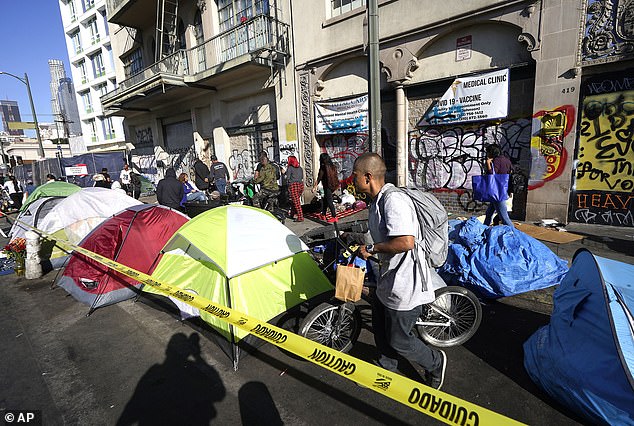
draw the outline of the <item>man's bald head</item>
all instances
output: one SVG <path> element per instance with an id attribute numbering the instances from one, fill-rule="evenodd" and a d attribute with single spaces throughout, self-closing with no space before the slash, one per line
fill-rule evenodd
<path id="1" fill-rule="evenodd" d="M 360 174 L 364 174 L 368 173 L 372 175 L 375 179 L 380 180 L 384 180 L 386 171 L 386 167 L 382 157 L 375 153 L 364 153 L 355 160 L 354 164 L 353 169 Z"/>

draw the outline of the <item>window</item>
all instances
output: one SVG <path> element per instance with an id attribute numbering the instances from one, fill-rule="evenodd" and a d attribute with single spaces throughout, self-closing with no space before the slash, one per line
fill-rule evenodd
<path id="1" fill-rule="evenodd" d="M 71 23 L 76 21 L 76 11 L 74 3 L 74 1 L 72 0 L 68 2 L 68 7 Z"/>
<path id="2" fill-rule="evenodd" d="M 105 33 L 107 37 L 109 34 L 109 30 L 107 18 L 106 11 L 104 10 L 100 12 L 102 17 L 103 23 L 104 29 L 105 27 Z"/>
<path id="3" fill-rule="evenodd" d="M 90 91 L 87 91 L 80 94 L 84 105 L 85 113 L 89 114 L 93 112 L 91 95 L 90 96 Z"/>
<path id="4" fill-rule="evenodd" d="M 105 48 L 109 65 L 109 69 L 113 71 L 114 67 L 113 55 L 111 47 L 108 45 L 103 47 Z"/>
<path id="5" fill-rule="evenodd" d="M 269 10 L 269 0 L 218 0 L 218 8 L 220 27 L 220 31 L 223 32 L 243 23 L 254 16 L 262 14 L 268 14 Z"/>
<path id="6" fill-rule="evenodd" d="M 102 117 L 102 125 L 106 140 L 115 138 L 115 130 L 113 126 L 112 119 L 111 117 Z"/>
<path id="7" fill-rule="evenodd" d="M 76 54 L 80 54 L 82 51 L 80 35 L 79 30 L 71 35 L 72 43 Z"/>
<path id="8" fill-rule="evenodd" d="M 143 70 L 143 65 L 142 54 L 141 49 L 136 49 L 128 55 L 122 59 L 124 66 L 125 76 L 130 77 L 139 73 Z"/>
<path id="9" fill-rule="evenodd" d="M 91 38 L 91 43 L 94 44 L 98 43 L 100 41 L 100 37 L 96 18 L 92 18 L 88 23 L 87 26 L 89 30 Z"/>
<path id="10" fill-rule="evenodd" d="M 87 121 L 87 123 L 92 142 L 96 142 L 97 140 L 97 135 L 96 124 L 94 119 L 91 119 Z"/>
<path id="11" fill-rule="evenodd" d="M 88 81 L 86 73 L 85 61 L 82 60 L 82 61 L 78 63 L 78 68 L 80 73 L 81 81 L 82 84 L 86 83 Z"/>
<path id="12" fill-rule="evenodd" d="M 366 4 L 366 0 L 331 0 L 331 17 L 339 16 L 340 15 L 363 6 Z"/>
<path id="13" fill-rule="evenodd" d="M 96 85 L 96 90 L 99 94 L 100 97 L 105 95 L 108 91 L 107 87 L 107 83 L 104 83 L 97 86 Z"/>
<path id="14" fill-rule="evenodd" d="M 82 0 L 82 3 L 84 12 L 85 12 L 94 7 L 95 0 Z"/>
<path id="15" fill-rule="evenodd" d="M 206 59 L 204 41 L 204 35 L 203 31 L 202 18 L 200 10 L 197 10 L 194 19 L 194 32 L 196 40 L 197 50 L 196 48 L 198 64 L 197 73 L 206 69 Z"/>
<path id="16" fill-rule="evenodd" d="M 97 78 L 102 76 L 105 75 L 105 68 L 103 62 L 102 54 L 101 53 L 97 53 L 97 54 L 91 57 L 91 60 L 94 74 L 94 78 Z"/>

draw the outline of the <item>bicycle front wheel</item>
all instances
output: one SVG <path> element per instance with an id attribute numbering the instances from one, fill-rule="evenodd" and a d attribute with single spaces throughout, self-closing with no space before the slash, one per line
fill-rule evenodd
<path id="1" fill-rule="evenodd" d="M 482 317 L 482 310 L 479 300 L 470 290 L 457 286 L 449 286 L 438 289 L 435 293 L 436 299 L 432 303 L 423 306 L 423 313 L 416 323 L 418 331 L 424 341 L 438 347 L 449 347 L 463 344 L 473 336 L 479 327 Z"/>
<path id="2" fill-rule="evenodd" d="M 354 305 L 348 304 L 335 305 L 326 302 L 319 305 L 311 311 L 301 323 L 299 333 L 302 336 L 331 348 L 345 353 L 349 351 L 356 341 L 360 333 L 361 327 L 361 320 L 359 312 Z"/>

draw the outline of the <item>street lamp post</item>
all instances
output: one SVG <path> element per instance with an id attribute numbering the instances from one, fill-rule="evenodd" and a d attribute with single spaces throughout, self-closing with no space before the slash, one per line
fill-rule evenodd
<path id="1" fill-rule="evenodd" d="M 45 154 L 40 133 L 39 126 L 37 120 L 35 109 L 34 105 L 30 86 L 27 73 L 24 74 L 24 79 L 17 76 L 8 72 L 0 71 L 0 75 L 4 74 L 13 77 L 21 82 L 26 85 L 32 113 L 35 127 L 36 134 L 38 145 L 38 153 L 40 158 L 43 159 L 45 158 Z"/>

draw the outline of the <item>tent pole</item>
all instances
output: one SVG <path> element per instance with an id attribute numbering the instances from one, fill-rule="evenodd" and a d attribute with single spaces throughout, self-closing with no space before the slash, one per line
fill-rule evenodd
<path id="1" fill-rule="evenodd" d="M 229 328 L 231 340 L 232 352 L 232 358 L 234 372 L 238 370 L 239 354 L 239 349 L 236 342 L 234 326 L 231 324 L 229 324 Z M 226 303 L 229 308 L 233 308 L 231 302 L 231 297 L 229 281 L 228 277 L 226 277 L 226 292 L 227 298 Z"/>

